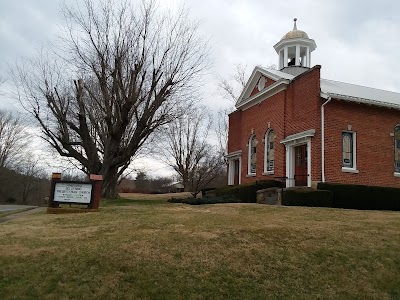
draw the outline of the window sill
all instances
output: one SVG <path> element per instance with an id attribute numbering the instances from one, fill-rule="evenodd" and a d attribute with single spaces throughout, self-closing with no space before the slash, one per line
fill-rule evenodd
<path id="1" fill-rule="evenodd" d="M 263 173 L 261 174 L 263 175 L 274 175 L 274 171 L 267 171 Z"/>
<path id="2" fill-rule="evenodd" d="M 252 174 L 247 174 L 246 177 L 254 177 L 257 175 L 254 173 Z"/>
<path id="3" fill-rule="evenodd" d="M 394 172 L 394 177 L 400 177 L 400 173 L 396 172 Z"/>
<path id="4" fill-rule="evenodd" d="M 357 169 L 342 167 L 342 172 L 349 173 L 353 173 L 358 174 L 359 172 Z"/>

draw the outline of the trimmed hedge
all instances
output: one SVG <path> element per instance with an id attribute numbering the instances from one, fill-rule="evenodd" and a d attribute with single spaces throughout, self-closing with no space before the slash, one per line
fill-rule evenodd
<path id="1" fill-rule="evenodd" d="M 333 192 L 326 190 L 317 190 L 310 188 L 289 188 L 284 191 L 284 196 L 282 201 L 282 205 L 289 206 L 296 206 L 317 207 L 332 207 Z"/>
<path id="2" fill-rule="evenodd" d="M 231 195 L 240 200 L 244 203 L 256 203 L 256 192 L 259 190 L 274 187 L 281 187 L 282 183 L 280 181 L 272 180 L 261 180 L 253 183 L 248 184 L 244 185 L 228 186 L 216 189 L 215 194 L 217 197 L 227 195 Z"/>
<path id="3" fill-rule="evenodd" d="M 358 209 L 367 210 L 391 210 L 400 211 L 400 188 L 382 187 L 376 186 L 356 185 L 329 183 L 319 183 L 317 188 L 320 190 L 330 190 L 333 194 L 333 207 L 338 208 Z"/>
<path id="4" fill-rule="evenodd" d="M 173 203 L 179 203 L 193 205 L 211 204 L 228 203 L 240 203 L 242 202 L 238 199 L 230 195 L 225 195 L 227 196 L 216 197 L 196 198 L 179 198 L 181 199 L 173 198 L 168 200 L 168 202 Z"/>

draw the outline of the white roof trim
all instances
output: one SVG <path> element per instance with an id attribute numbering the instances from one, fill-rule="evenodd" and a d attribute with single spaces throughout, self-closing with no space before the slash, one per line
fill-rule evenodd
<path id="1" fill-rule="evenodd" d="M 259 103 L 267 98 L 268 98 L 286 89 L 289 82 L 289 81 L 285 79 L 281 79 L 268 87 L 262 91 L 247 99 L 243 102 L 238 105 L 236 105 L 237 110 L 238 109 L 242 108 L 244 110 Z"/>
<path id="2" fill-rule="evenodd" d="M 398 104 L 391 103 L 380 101 L 362 98 L 349 96 L 347 95 L 343 95 L 331 93 L 322 93 L 321 91 L 321 97 L 325 99 L 328 99 L 328 97 L 334 98 L 334 99 L 347 101 L 352 102 L 365 104 L 394 109 L 400 110 L 400 105 Z"/>
<path id="3" fill-rule="evenodd" d="M 400 93 L 368 87 L 353 84 L 325 79 L 321 78 L 321 97 L 327 99 L 329 97 L 334 98 L 338 100 L 342 100 L 371 105 L 400 110 Z"/>
<path id="4" fill-rule="evenodd" d="M 310 137 L 313 137 L 315 133 L 315 129 L 312 129 L 305 131 L 291 135 L 287 136 L 286 138 L 281 141 L 280 142 L 280 143 L 285 144 L 298 140 Z"/>
<path id="5" fill-rule="evenodd" d="M 325 99 L 329 99 L 331 96 L 327 93 L 325 93 L 321 91 L 320 94 L 321 97 Z"/>
<path id="6" fill-rule="evenodd" d="M 237 157 L 242 155 L 242 150 L 238 150 L 234 151 L 226 155 L 225 157 L 229 159 L 230 158 L 232 158 Z"/>
<path id="7" fill-rule="evenodd" d="M 296 76 L 279 71 L 266 69 L 259 66 L 256 66 L 253 71 L 235 105 L 236 105 L 237 108 L 243 104 L 241 102 L 249 97 L 252 91 L 252 86 L 253 88 L 261 76 L 265 76 L 275 81 L 280 81 L 278 80 L 285 79 L 290 80 Z"/>
<path id="8" fill-rule="evenodd" d="M 280 50 L 286 46 L 289 45 L 297 44 L 305 46 L 310 47 L 310 51 L 313 51 L 318 47 L 313 39 L 305 38 L 292 38 L 290 39 L 283 39 L 273 46 L 277 53 L 279 53 Z"/>

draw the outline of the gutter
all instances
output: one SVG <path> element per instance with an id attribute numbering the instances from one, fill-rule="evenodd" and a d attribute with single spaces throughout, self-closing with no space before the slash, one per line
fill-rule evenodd
<path id="1" fill-rule="evenodd" d="M 324 132 L 325 131 L 324 128 L 325 123 L 324 116 L 325 113 L 324 110 L 325 105 L 329 103 L 332 99 L 329 95 L 327 98 L 327 101 L 322 104 L 321 107 L 321 149 L 322 153 L 321 158 L 322 179 L 322 182 L 325 182 L 325 154 L 324 156 L 325 151 Z"/>
<path id="2" fill-rule="evenodd" d="M 361 104 L 371 105 L 392 109 L 400 110 L 400 106 L 399 104 L 391 103 L 369 99 L 351 96 L 346 95 L 336 94 L 330 93 L 329 95 L 335 98 L 335 99 L 353 102 Z"/>

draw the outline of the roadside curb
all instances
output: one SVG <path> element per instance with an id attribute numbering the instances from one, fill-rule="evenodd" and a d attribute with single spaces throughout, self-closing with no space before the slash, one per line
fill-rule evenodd
<path id="1" fill-rule="evenodd" d="M 28 215 L 41 212 L 45 212 L 46 208 L 47 207 L 33 207 L 24 211 L 8 215 L 4 217 L 0 217 L 0 224 L 15 219 Z"/>

